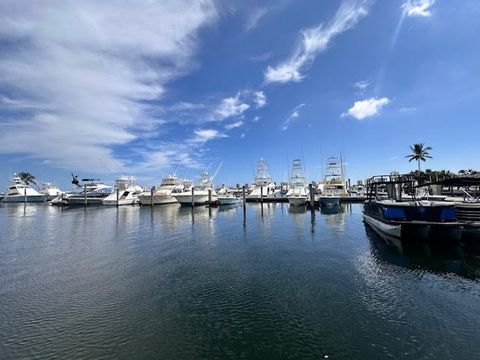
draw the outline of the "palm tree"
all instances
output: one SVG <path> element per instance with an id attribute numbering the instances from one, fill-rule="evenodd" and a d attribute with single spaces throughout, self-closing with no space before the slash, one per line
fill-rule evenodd
<path id="1" fill-rule="evenodd" d="M 28 172 L 20 172 L 18 175 L 21 180 L 27 185 L 34 184 L 36 184 L 35 177 L 31 174 Z"/>
<path id="2" fill-rule="evenodd" d="M 429 151 L 433 149 L 427 145 L 426 147 L 424 143 L 417 143 L 410 146 L 410 148 L 412 152 L 413 153 L 404 157 L 409 158 L 409 162 L 413 161 L 413 160 L 417 161 L 418 165 L 418 171 L 420 172 L 421 170 L 420 165 L 420 161 L 426 161 L 427 158 L 433 158 L 429 155 Z"/>

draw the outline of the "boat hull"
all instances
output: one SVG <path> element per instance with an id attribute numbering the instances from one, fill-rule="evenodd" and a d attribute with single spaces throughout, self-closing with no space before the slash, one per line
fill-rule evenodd
<path id="1" fill-rule="evenodd" d="M 240 204 L 241 202 L 241 200 L 235 197 L 224 197 L 218 196 L 218 201 L 220 205 L 233 205 Z"/>
<path id="2" fill-rule="evenodd" d="M 303 206 L 305 205 L 307 200 L 306 197 L 300 197 L 290 196 L 289 198 L 288 196 L 288 201 L 291 206 Z"/>
<path id="3" fill-rule="evenodd" d="M 363 214 L 363 215 L 365 222 L 377 230 L 379 230 L 384 233 L 395 237 L 400 238 L 402 234 L 402 229 L 401 225 L 394 225 L 385 223 L 365 214 Z"/>
<path id="4" fill-rule="evenodd" d="M 340 197 L 334 196 L 320 196 L 319 201 L 321 206 L 339 206 L 340 204 Z"/>
<path id="5" fill-rule="evenodd" d="M 138 201 L 138 199 L 134 198 L 130 198 L 128 199 L 119 199 L 118 202 L 115 198 L 115 200 L 105 199 L 102 200 L 102 204 L 106 206 L 117 206 L 133 205 L 137 203 Z"/>
<path id="6" fill-rule="evenodd" d="M 22 203 L 26 202 L 30 203 L 37 202 L 43 202 L 47 201 L 47 195 L 29 195 L 25 196 L 21 195 L 17 195 L 15 196 L 8 196 L 4 197 L 3 202 L 8 203 Z"/>
<path id="7" fill-rule="evenodd" d="M 99 206 L 103 205 L 103 198 L 89 197 L 85 198 L 81 197 L 76 198 L 78 197 L 72 198 L 68 198 L 64 199 L 67 206 Z"/>
<path id="8" fill-rule="evenodd" d="M 191 194 L 180 194 L 174 196 L 178 203 L 183 206 L 191 206 L 193 202 L 193 206 L 200 205 L 204 205 L 209 203 L 209 199 L 208 194 L 197 194 L 193 195 L 193 200 Z M 218 201 L 217 196 L 212 195 L 211 201 L 214 202 Z"/>
<path id="9" fill-rule="evenodd" d="M 176 198 L 170 195 L 154 195 L 153 198 L 153 202 L 151 195 L 139 195 L 138 198 L 141 205 L 157 205 L 168 204 L 177 203 L 177 202 Z"/>

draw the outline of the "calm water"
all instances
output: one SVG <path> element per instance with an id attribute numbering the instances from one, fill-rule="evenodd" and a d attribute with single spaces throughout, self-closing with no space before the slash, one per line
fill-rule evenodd
<path id="1" fill-rule="evenodd" d="M 349 206 L 334 215 L 316 212 L 313 225 L 310 212 L 292 211 L 284 204 L 247 205 L 245 223 L 242 208 L 218 209 L 195 208 L 194 213 L 178 206 L 62 209 L 43 205 L 13 205 L 0 205 L 0 355 L 2 359 L 25 358 L 79 358 L 240 359 L 319 359 L 326 355 L 331 359 L 365 358 L 446 359 L 480 359 L 480 260 L 466 255 L 463 248 L 424 244 L 391 242 L 378 236 L 363 224 L 360 205 Z"/>

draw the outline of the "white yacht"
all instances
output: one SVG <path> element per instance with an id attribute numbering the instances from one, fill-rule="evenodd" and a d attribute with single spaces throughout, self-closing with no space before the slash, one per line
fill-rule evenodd
<path id="1" fill-rule="evenodd" d="M 295 159 L 292 166 L 292 170 L 289 187 L 289 190 L 286 195 L 288 199 L 289 204 L 293 206 L 303 206 L 306 202 L 309 194 L 307 182 L 305 172 L 302 164 L 299 159 Z"/>
<path id="2" fill-rule="evenodd" d="M 14 174 L 10 184 L 7 189 L 4 195 L 3 201 L 7 203 L 37 202 L 43 202 L 47 200 L 47 195 L 40 193 L 28 185 L 24 183 L 18 175 Z"/>
<path id="3" fill-rule="evenodd" d="M 199 183 L 193 186 L 193 188 L 184 191 L 180 193 L 172 194 L 180 204 L 185 206 L 192 205 L 199 205 L 208 204 L 209 200 L 213 203 L 218 201 L 217 193 L 214 188 L 214 179 L 220 168 L 221 163 L 214 175 L 212 176 L 206 171 L 201 174 L 200 177 Z M 209 199 L 209 192 L 211 195 L 211 199 Z"/>
<path id="4" fill-rule="evenodd" d="M 340 199 L 347 196 L 346 186 L 344 178 L 343 162 L 334 157 L 330 157 L 327 162 L 324 179 L 322 193 L 319 198 L 320 206 L 340 206 Z"/>
<path id="5" fill-rule="evenodd" d="M 220 206 L 221 205 L 236 205 L 241 203 L 241 198 L 231 189 L 226 187 L 222 187 L 218 192 L 217 197 Z"/>
<path id="6" fill-rule="evenodd" d="M 263 199 L 273 199 L 280 198 L 281 194 L 280 190 L 277 190 L 275 184 L 272 180 L 267 163 L 263 159 L 259 159 L 257 165 L 257 170 L 255 176 L 255 180 L 251 191 L 247 197 L 247 200 L 252 201 L 260 201 L 263 194 Z"/>
<path id="7" fill-rule="evenodd" d="M 143 189 L 135 183 L 135 178 L 131 176 L 121 176 L 116 180 L 115 191 L 106 197 L 102 199 L 102 204 L 105 205 L 121 206 L 124 205 L 133 205 L 139 202 L 138 196 L 143 192 Z"/>
<path id="8" fill-rule="evenodd" d="M 174 174 L 172 175 L 168 175 L 162 179 L 160 186 L 154 188 L 153 199 L 151 191 L 141 193 L 138 197 L 141 205 L 157 205 L 166 204 L 177 203 L 176 199 L 173 195 L 177 193 L 180 193 L 191 189 L 191 183 L 189 187 L 184 187 L 184 183 L 189 183 L 184 179 L 180 179 Z"/>
<path id="9" fill-rule="evenodd" d="M 64 192 L 59 189 L 57 185 L 50 183 L 46 182 L 48 183 L 42 183 L 39 190 L 39 193 L 46 195 L 47 195 L 47 200 L 50 201 L 62 195 Z"/>

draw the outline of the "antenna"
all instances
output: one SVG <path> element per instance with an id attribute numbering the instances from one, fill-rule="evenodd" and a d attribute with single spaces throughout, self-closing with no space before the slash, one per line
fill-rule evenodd
<path id="1" fill-rule="evenodd" d="M 215 172 L 212 178 L 213 179 L 216 177 L 220 169 L 223 164 L 223 161 L 222 161 Z"/>

